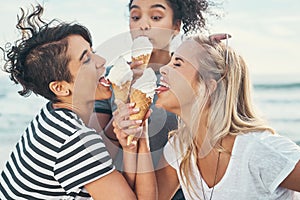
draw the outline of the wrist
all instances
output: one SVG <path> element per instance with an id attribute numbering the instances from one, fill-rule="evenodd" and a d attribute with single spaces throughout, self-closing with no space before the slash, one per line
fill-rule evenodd
<path id="1" fill-rule="evenodd" d="M 139 150 L 138 149 L 139 153 L 146 153 L 150 152 L 150 147 L 149 140 L 146 138 L 140 138 L 139 141 L 139 146 L 138 144 Z"/>

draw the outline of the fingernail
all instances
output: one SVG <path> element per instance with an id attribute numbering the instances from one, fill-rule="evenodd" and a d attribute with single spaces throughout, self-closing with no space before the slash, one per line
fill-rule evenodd
<path id="1" fill-rule="evenodd" d="M 133 108 L 133 112 L 139 112 L 140 109 L 138 108 Z"/>
<path id="2" fill-rule="evenodd" d="M 142 122 L 142 120 L 136 120 L 135 123 L 137 124 L 141 124 Z"/>
<path id="3" fill-rule="evenodd" d="M 129 106 L 132 107 L 136 104 L 133 102 L 134 103 L 130 103 Z"/>

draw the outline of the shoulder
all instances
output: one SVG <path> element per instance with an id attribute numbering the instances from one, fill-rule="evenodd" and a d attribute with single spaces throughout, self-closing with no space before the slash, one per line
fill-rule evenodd
<path id="1" fill-rule="evenodd" d="M 259 171 L 272 169 L 273 170 L 277 169 L 279 171 L 287 167 L 290 168 L 294 167 L 300 158 L 300 147 L 294 142 L 288 138 L 277 134 L 272 134 L 268 132 L 257 132 L 255 133 L 251 133 L 238 136 L 236 151 L 242 151 L 241 156 L 246 157 L 248 161 L 248 165 L 250 169 Z"/>
<path id="2" fill-rule="evenodd" d="M 273 192 L 279 185 L 290 173 L 293 169 L 300 158 L 300 147 L 295 143 L 288 138 L 277 134 L 272 134 L 268 132 L 257 132 L 237 136 L 238 140 L 239 150 L 243 150 L 246 149 L 242 155 L 244 156 L 241 158 L 247 162 L 247 168 L 251 174 L 254 181 L 255 179 L 257 183 L 263 183 L 264 187 L 269 191 Z"/>
<path id="3" fill-rule="evenodd" d="M 267 151 L 276 152 L 280 153 L 284 155 L 289 155 L 294 152 L 296 155 L 300 153 L 300 148 L 297 144 L 287 137 L 277 134 L 273 134 L 269 132 L 265 131 L 266 132 L 255 132 L 242 135 L 238 135 L 239 140 L 242 145 L 247 145 L 252 147 L 252 150 L 257 151 Z"/>
<path id="4" fill-rule="evenodd" d="M 180 142 L 178 138 L 176 136 L 172 136 L 168 141 L 164 148 L 163 154 L 165 159 L 168 163 L 170 165 L 174 168 L 176 169 L 178 168 L 179 170 L 179 165 L 181 162 L 183 158 L 185 152 L 184 149 L 186 148 L 182 147 L 182 151 L 180 147 Z"/>
<path id="5" fill-rule="evenodd" d="M 82 132 L 91 133 L 96 133 L 95 129 L 88 128 L 82 120 L 77 114 L 70 110 L 66 109 L 53 109 L 51 105 L 51 103 L 48 103 L 41 111 L 39 115 L 36 120 L 37 120 L 37 127 L 43 132 L 48 135 L 50 134 L 51 135 L 55 134 L 55 138 L 62 143 L 68 142 L 67 141 L 71 138 L 78 137 L 78 135 L 84 133 Z"/>

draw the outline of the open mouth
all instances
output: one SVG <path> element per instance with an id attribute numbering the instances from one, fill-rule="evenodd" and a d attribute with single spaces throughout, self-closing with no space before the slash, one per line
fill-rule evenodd
<path id="1" fill-rule="evenodd" d="M 99 79 L 99 83 L 104 86 L 106 87 L 110 87 L 110 83 L 109 80 L 108 80 L 103 76 Z"/>
<path id="2" fill-rule="evenodd" d="M 171 88 L 170 87 L 166 82 L 164 82 L 161 80 L 158 86 L 155 90 L 157 94 L 159 94 L 163 92 L 167 91 Z"/>

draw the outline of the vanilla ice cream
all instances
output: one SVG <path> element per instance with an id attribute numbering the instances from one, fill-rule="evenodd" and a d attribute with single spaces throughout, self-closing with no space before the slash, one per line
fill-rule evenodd
<path id="1" fill-rule="evenodd" d="M 139 90 L 143 93 L 146 94 L 146 97 L 150 97 L 153 101 L 154 93 L 155 95 L 155 90 L 157 86 L 156 81 L 157 81 L 157 77 L 156 77 L 155 73 L 152 68 L 148 68 L 146 69 L 145 69 L 142 76 L 138 79 L 135 82 L 132 86 L 132 88 Z"/>
<path id="2" fill-rule="evenodd" d="M 129 66 L 127 62 L 123 57 L 119 57 L 116 61 L 114 65 L 106 78 L 112 83 L 118 86 L 122 86 L 124 84 L 129 81 L 132 81 L 133 75 L 133 73 Z"/>
<path id="3" fill-rule="evenodd" d="M 153 48 L 153 46 L 148 37 L 142 36 L 139 37 L 133 40 L 133 42 L 131 50 L 131 58 L 133 62 L 140 61 L 144 62 L 143 63 L 140 67 L 140 68 L 145 69 L 147 66 L 149 62 Z"/>
<path id="4" fill-rule="evenodd" d="M 129 66 L 127 62 L 123 57 L 119 57 L 110 71 L 107 77 L 107 78 L 111 83 L 115 97 L 115 99 L 118 99 L 125 103 L 129 100 L 128 99 L 131 83 L 133 78 L 133 73 Z"/>

